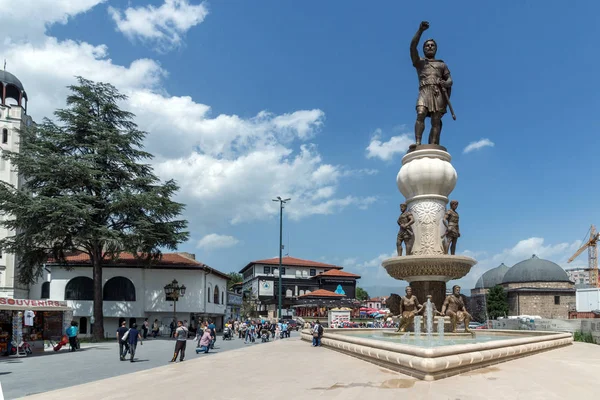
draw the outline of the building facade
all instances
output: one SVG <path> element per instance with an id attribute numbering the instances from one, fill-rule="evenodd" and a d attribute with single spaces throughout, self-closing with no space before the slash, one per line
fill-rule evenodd
<path id="1" fill-rule="evenodd" d="M 572 268 L 570 269 L 566 269 L 566 273 L 568 274 L 569 279 L 577 285 L 589 285 L 593 283 L 590 279 L 590 268 Z"/>
<path id="2" fill-rule="evenodd" d="M 120 321 L 136 322 L 139 326 L 147 317 L 151 325 L 156 319 L 166 332 L 172 319 L 187 320 L 191 328 L 195 329 L 199 321 L 211 318 L 216 324 L 218 329 L 222 328 L 226 309 L 228 276 L 221 272 L 195 260 L 193 256 L 187 253 L 173 253 L 163 254 L 162 259 L 149 267 L 143 266 L 130 254 L 122 253 L 118 260 L 106 264 L 103 268 L 103 307 L 105 336 L 113 337 Z M 73 307 L 73 317 L 79 323 L 81 335 L 90 334 L 93 314 L 93 289 L 92 270 L 88 255 L 82 253 L 66 257 L 70 268 L 53 263 L 47 263 L 43 278 L 30 287 L 30 299 L 66 300 L 69 307 Z M 186 287 L 186 293 L 175 302 L 166 298 L 164 287 L 174 279 Z"/>
<path id="3" fill-rule="evenodd" d="M 6 71 L 0 71 L 0 94 L 1 98 L 0 111 L 0 149 L 16 152 L 20 151 L 18 132 L 33 123 L 32 119 L 27 114 L 27 107 L 28 97 L 21 82 L 12 74 Z M 0 254 L 0 297 L 21 298 L 27 298 L 27 286 L 20 285 L 17 280 L 17 269 L 18 261 L 13 254 Z M 0 159 L 0 180 L 9 183 L 17 188 L 21 186 L 21 178 L 7 160 Z M 0 239 L 13 235 L 12 231 L 0 227 Z"/>
<path id="4" fill-rule="evenodd" d="M 333 265 L 286 256 L 282 258 L 281 276 L 282 280 L 282 312 L 284 316 L 294 316 L 294 306 L 298 304 L 298 299 L 317 290 L 322 289 L 328 292 L 340 294 L 342 298 L 354 299 L 356 291 L 356 281 L 360 276 L 342 271 L 342 267 Z M 279 281 L 279 258 L 273 258 L 250 262 L 239 271 L 243 276 L 243 294 L 252 298 L 255 302 L 258 315 L 273 318 L 277 316 Z"/>
<path id="5" fill-rule="evenodd" d="M 534 255 L 530 259 L 522 261 L 516 264 L 505 273 L 502 281 L 502 285 L 507 293 L 509 310 L 509 316 L 527 315 L 553 319 L 568 318 L 570 308 L 575 308 L 575 291 L 574 284 L 569 278 L 565 270 L 558 265 L 548 260 L 541 259 Z"/>

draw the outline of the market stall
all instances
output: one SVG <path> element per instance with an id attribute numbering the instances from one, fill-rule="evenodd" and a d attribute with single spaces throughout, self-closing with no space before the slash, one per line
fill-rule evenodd
<path id="1" fill-rule="evenodd" d="M 73 312 L 66 301 L 16 299 L 0 297 L 0 355 L 9 355 L 13 353 L 18 356 L 28 355 L 31 351 L 36 352 L 44 351 L 44 342 L 52 343 L 60 340 L 72 320 Z M 17 351 L 9 351 L 14 347 Z"/>

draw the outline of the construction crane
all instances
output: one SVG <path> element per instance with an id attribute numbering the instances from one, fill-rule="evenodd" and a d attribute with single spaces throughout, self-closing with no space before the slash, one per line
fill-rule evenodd
<path id="1" fill-rule="evenodd" d="M 569 263 L 576 259 L 587 247 L 588 250 L 588 267 L 590 284 L 595 287 L 599 287 L 598 276 L 598 253 L 597 244 L 600 235 L 597 231 L 595 226 L 591 224 L 589 239 L 582 247 L 578 249 L 575 253 L 567 262 Z"/>

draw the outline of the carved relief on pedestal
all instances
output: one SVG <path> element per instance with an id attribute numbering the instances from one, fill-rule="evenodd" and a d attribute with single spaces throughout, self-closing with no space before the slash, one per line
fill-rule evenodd
<path id="1" fill-rule="evenodd" d="M 445 210 L 445 206 L 444 202 L 437 200 L 422 200 L 413 202 L 409 205 L 409 209 L 415 218 L 415 222 L 413 226 L 415 237 L 412 252 L 413 255 L 439 255 L 444 254 L 443 244 L 441 240 L 440 226 Z"/>

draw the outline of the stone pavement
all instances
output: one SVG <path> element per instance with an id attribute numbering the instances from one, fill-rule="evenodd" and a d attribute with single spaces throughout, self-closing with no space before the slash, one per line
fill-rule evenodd
<path id="1" fill-rule="evenodd" d="M 81 351 L 73 353 L 63 350 L 57 353 L 50 352 L 23 358 L 0 357 L 0 379 L 5 399 L 7 400 L 90 382 L 167 365 L 173 354 L 174 340 L 159 338 L 155 340 L 145 340 L 143 346 L 138 346 L 136 353 L 136 362 L 119 362 L 118 357 L 118 345 L 114 342 L 104 342 L 97 344 L 91 344 L 83 343 Z M 236 339 L 229 341 L 223 341 L 219 336 L 214 349 L 215 354 L 247 346 L 263 346 L 263 344 L 244 345 L 243 340 Z M 192 340 L 188 340 L 187 346 L 186 359 L 190 360 L 213 355 L 195 355 L 195 344 Z M 293 336 L 298 334 L 294 332 Z"/>
<path id="2" fill-rule="evenodd" d="M 304 399 L 383 400 L 399 398 L 444 400 L 497 399 L 553 400 L 575 398 L 584 400 L 597 398 L 597 372 L 600 367 L 600 346 L 582 343 L 492 366 L 435 382 L 419 381 L 326 348 L 313 348 L 308 343 L 292 338 L 265 346 L 252 346 L 170 365 L 28 397 L 27 400 L 65 400 L 128 399 L 139 396 L 151 396 L 157 399 L 183 399 L 199 398 L 217 400 L 279 399 L 283 398 Z"/>

